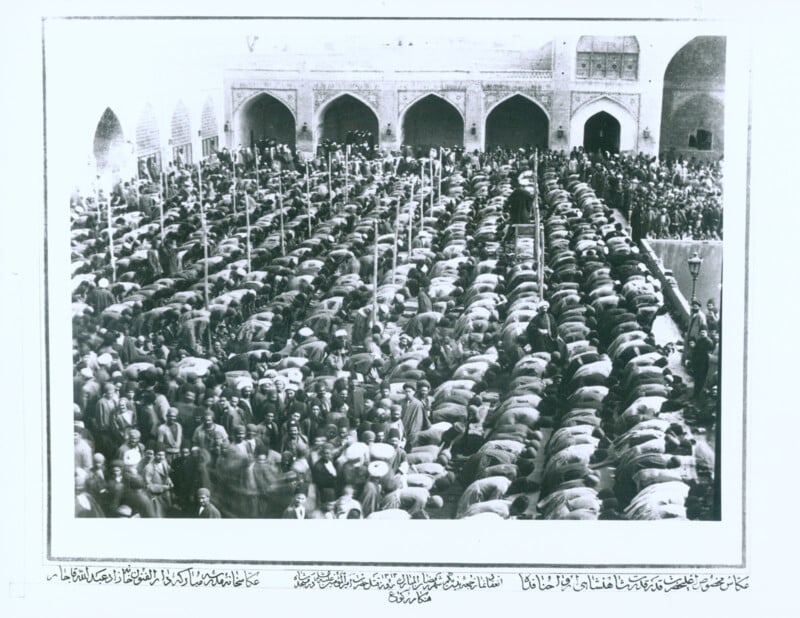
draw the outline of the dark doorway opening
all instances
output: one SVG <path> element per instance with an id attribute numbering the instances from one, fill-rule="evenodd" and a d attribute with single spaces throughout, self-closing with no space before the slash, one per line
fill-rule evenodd
<path id="1" fill-rule="evenodd" d="M 321 140 L 344 144 L 362 144 L 366 142 L 371 148 L 375 145 L 379 129 L 378 119 L 374 112 L 364 103 L 351 95 L 346 94 L 339 97 L 330 103 L 323 113 L 321 121 Z"/>
<path id="2" fill-rule="evenodd" d="M 584 148 L 587 152 L 595 152 L 599 150 L 606 151 L 610 153 L 618 153 L 620 148 L 620 137 L 621 129 L 619 121 L 610 114 L 606 112 L 599 112 L 587 120 L 584 127 L 584 138 L 583 142 Z"/>
<path id="3" fill-rule="evenodd" d="M 462 116 L 454 106 L 440 97 L 431 94 L 414 103 L 406 112 L 403 122 L 403 143 L 413 148 L 416 153 L 426 155 L 431 147 L 463 147 L 464 122 Z"/>
<path id="4" fill-rule="evenodd" d="M 548 142 L 549 124 L 546 114 L 541 108 L 529 99 L 520 95 L 515 95 L 495 107 L 488 116 L 486 122 L 486 150 L 501 146 L 505 148 L 535 147 L 541 149 L 547 149 Z"/>
<path id="5" fill-rule="evenodd" d="M 293 115 L 284 103 L 266 93 L 262 93 L 249 102 L 241 115 L 240 133 L 242 146 L 253 146 L 257 143 L 273 140 L 275 145 L 284 144 L 294 149 L 296 141 L 296 123 Z"/>

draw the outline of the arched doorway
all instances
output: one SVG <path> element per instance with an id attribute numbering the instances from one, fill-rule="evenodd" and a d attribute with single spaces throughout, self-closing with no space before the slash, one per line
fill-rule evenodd
<path id="1" fill-rule="evenodd" d="M 536 103 L 521 95 L 517 94 L 505 100 L 492 109 L 486 120 L 486 150 L 497 147 L 514 148 L 531 146 L 546 150 L 548 144 L 549 122 L 546 114 Z"/>
<path id="2" fill-rule="evenodd" d="M 240 114 L 240 141 L 242 146 L 252 146 L 265 140 L 273 140 L 278 144 L 286 144 L 294 151 L 296 140 L 296 125 L 294 116 L 285 104 L 267 93 L 261 93 L 248 102 Z"/>
<path id="3" fill-rule="evenodd" d="M 432 147 L 448 146 L 463 146 L 464 122 L 458 110 L 450 103 L 438 96 L 432 94 L 424 97 L 409 107 L 404 116 L 402 124 L 403 130 L 403 143 L 413 147 L 417 153 L 426 153 Z"/>
<path id="4" fill-rule="evenodd" d="M 103 176 L 109 174 L 118 174 L 125 166 L 127 155 L 126 142 L 120 121 L 116 115 L 110 108 L 106 108 L 97 125 L 93 142 L 93 152 L 95 159 L 97 176 Z"/>
<path id="5" fill-rule="evenodd" d="M 606 151 L 610 153 L 618 153 L 620 149 L 620 139 L 621 127 L 619 122 L 614 116 L 604 111 L 600 111 L 589 118 L 584 125 L 584 133 L 583 146 L 586 151 L 592 153 L 599 150 Z"/>
<path id="6" fill-rule="evenodd" d="M 723 156 L 724 148 L 724 108 L 726 45 L 726 37 L 710 36 L 699 36 L 686 43 L 671 59 L 665 71 L 662 98 L 662 110 L 659 148 L 666 160 L 678 157 L 716 160 Z"/>
<path id="7" fill-rule="evenodd" d="M 322 112 L 320 119 L 319 134 L 321 140 L 335 142 L 339 144 L 360 144 L 367 142 L 371 148 L 375 145 L 379 130 L 379 121 L 374 111 L 367 105 L 352 95 L 344 94 L 331 101 Z"/>

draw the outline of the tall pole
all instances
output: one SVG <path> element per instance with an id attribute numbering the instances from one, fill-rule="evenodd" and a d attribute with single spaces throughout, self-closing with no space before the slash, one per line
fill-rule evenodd
<path id="1" fill-rule="evenodd" d="M 411 198 L 409 201 L 409 208 L 408 212 L 409 216 L 408 229 L 408 258 L 410 261 L 412 238 L 413 219 L 414 187 L 414 180 L 412 180 L 411 194 Z"/>
<path id="2" fill-rule="evenodd" d="M 400 214 L 400 204 L 399 199 L 396 208 L 396 216 L 394 230 L 393 253 L 392 278 L 392 285 L 394 285 L 395 281 L 397 265 L 398 239 L 399 216 Z"/>
<path id="3" fill-rule="evenodd" d="M 116 282 L 116 264 L 113 240 L 113 231 L 111 199 L 110 198 L 107 202 L 108 230 L 109 242 L 110 259 L 112 270 L 112 282 Z"/>
<path id="4" fill-rule="evenodd" d="M 539 244 L 540 240 L 539 233 L 539 210 L 535 192 L 534 190 L 533 199 L 534 231 L 534 262 L 536 265 L 537 274 L 540 270 L 540 248 Z M 539 291 L 541 295 L 541 288 Z"/>
<path id="5" fill-rule="evenodd" d="M 534 188 L 534 198 L 535 250 L 537 262 L 537 274 L 539 295 L 542 300 L 544 299 L 544 240 L 542 230 L 539 202 L 538 169 L 538 147 L 534 154 L 534 168 L 533 172 Z"/>
<path id="6" fill-rule="evenodd" d="M 434 203 L 434 159 L 432 156 L 430 159 L 430 187 L 431 193 L 430 206 L 430 210 L 431 214 L 433 213 Z"/>
<path id="7" fill-rule="evenodd" d="M 284 223 L 283 204 L 283 200 L 282 181 L 281 172 L 279 172 L 278 177 L 279 187 L 279 191 L 278 198 L 279 202 L 280 234 L 280 240 L 281 252 L 282 256 L 285 256 L 285 240 Z"/>
<path id="8" fill-rule="evenodd" d="M 166 202 L 167 197 L 166 182 L 166 175 L 162 168 L 160 176 L 160 183 L 162 189 L 159 202 L 160 226 L 160 237 L 163 244 L 165 236 L 164 213 L 164 206 Z"/>
<path id="9" fill-rule="evenodd" d="M 375 231 L 375 245 L 373 261 L 373 291 L 372 314 L 372 326 L 376 325 L 377 307 L 378 272 L 378 222 L 376 218 L 374 223 Z"/>
<path id="10" fill-rule="evenodd" d="M 332 161 L 331 154 L 329 150 L 328 155 L 328 179 L 329 201 L 329 205 L 331 213 L 333 213 L 333 200 L 332 177 L 332 166 L 331 168 Z"/>
<path id="11" fill-rule="evenodd" d="M 208 311 L 209 307 L 208 264 L 208 235 L 207 224 L 205 214 L 205 209 L 203 200 L 201 167 L 198 161 L 198 188 L 200 205 L 201 221 L 203 232 L 204 266 L 204 302 L 205 310 Z"/>
<path id="12" fill-rule="evenodd" d="M 259 151 L 258 146 L 256 143 L 254 147 L 255 169 L 256 191 L 258 191 L 259 187 Z"/>
<path id="13" fill-rule="evenodd" d="M 420 216 L 420 235 L 424 230 L 424 197 L 423 193 L 424 185 L 424 163 L 420 170 L 420 189 L 419 194 Z"/>
<path id="14" fill-rule="evenodd" d="M 306 188 L 306 200 L 307 206 L 308 228 L 308 233 L 310 239 L 312 231 L 311 222 L 311 205 L 309 193 L 309 180 L 308 161 L 305 164 Z"/>
<path id="15" fill-rule="evenodd" d="M 237 213 L 236 206 L 236 192 L 237 188 L 236 173 L 236 153 L 234 150 L 231 154 L 232 164 L 232 201 L 233 213 L 236 214 Z"/>
<path id="16" fill-rule="evenodd" d="M 250 210 L 250 206 L 246 199 L 245 202 L 246 230 L 246 248 L 247 268 L 247 272 L 250 273 L 251 271 L 251 233 Z M 258 197 L 258 191 L 256 191 L 255 196 Z M 234 187 L 234 194 L 235 192 L 235 185 Z"/>
<path id="17" fill-rule="evenodd" d="M 349 145 L 345 145 L 345 203 L 348 199 L 349 191 Z"/>
<path id="18" fill-rule="evenodd" d="M 438 180 L 438 196 L 441 201 L 441 195 L 442 173 L 443 160 L 442 153 L 442 147 L 439 150 L 439 157 Z"/>
<path id="19" fill-rule="evenodd" d="M 205 213 L 205 207 L 203 199 L 201 167 L 201 164 L 198 160 L 198 193 L 200 201 L 201 221 L 203 232 L 204 262 L 204 297 L 205 309 L 209 317 L 209 323 L 206 330 L 207 336 L 208 350 L 210 354 L 212 349 L 212 341 L 211 324 L 209 308 L 209 285 L 208 280 L 209 276 L 208 263 L 208 234 L 207 223 Z"/>

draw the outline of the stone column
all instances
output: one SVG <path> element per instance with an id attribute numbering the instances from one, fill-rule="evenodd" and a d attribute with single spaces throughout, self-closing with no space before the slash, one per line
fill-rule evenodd
<path id="1" fill-rule="evenodd" d="M 305 77 L 297 82 L 296 94 L 296 148 L 298 152 L 312 155 L 315 153 L 317 144 L 319 140 L 314 120 L 314 91 L 313 82 L 309 77 Z M 305 124 L 305 131 L 302 130 Z"/>
<path id="2" fill-rule="evenodd" d="M 666 66 L 658 55 L 651 52 L 649 47 L 643 45 L 639 57 L 639 84 L 641 89 L 640 94 L 639 122 L 637 140 L 637 150 L 650 155 L 658 155 L 659 153 L 663 85 Z M 646 131 L 649 137 L 644 137 Z"/>
<path id="3" fill-rule="evenodd" d="M 376 85 L 379 91 L 378 109 L 379 135 L 378 144 L 380 148 L 389 151 L 398 149 L 400 145 L 400 138 L 401 128 L 399 125 L 399 118 L 397 84 L 393 82 L 388 82 L 384 81 L 380 85 Z M 392 133 L 387 132 L 388 128 Z"/>
<path id="4" fill-rule="evenodd" d="M 475 81 L 468 84 L 466 88 L 465 113 L 464 124 L 464 146 L 466 151 L 480 150 L 484 149 L 485 130 L 484 123 L 484 99 L 482 86 L 479 82 Z"/>
<path id="5" fill-rule="evenodd" d="M 552 75 L 552 96 L 550 109 L 549 148 L 553 150 L 569 150 L 571 140 L 570 131 L 571 109 L 571 82 L 574 71 L 575 53 L 577 39 L 573 37 L 559 37 L 554 40 L 554 47 Z M 562 136 L 558 137 L 561 129 Z"/>

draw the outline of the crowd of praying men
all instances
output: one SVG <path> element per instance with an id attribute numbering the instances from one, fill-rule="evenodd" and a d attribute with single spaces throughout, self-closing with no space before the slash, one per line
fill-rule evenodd
<path id="1" fill-rule="evenodd" d="M 421 159 L 403 153 L 336 151 L 305 162 L 286 147 L 268 143 L 259 148 L 220 152 L 196 166 L 170 165 L 161 177 L 115 184 L 111 193 L 71 197 L 76 517 L 326 518 L 330 519 L 454 517 L 568 519 L 709 519 L 715 453 L 692 433 L 682 414 L 693 399 L 707 396 L 704 388 L 691 392 L 667 366 L 667 353 L 653 338 L 651 327 L 664 302 L 658 282 L 647 270 L 622 221 L 614 218 L 606 189 L 597 187 L 597 158 L 512 148 L 483 153 L 448 148 Z M 534 199 L 542 210 L 545 288 L 540 290 L 535 241 L 512 226 L 531 222 Z M 629 160 L 602 158 L 608 170 Z"/>

